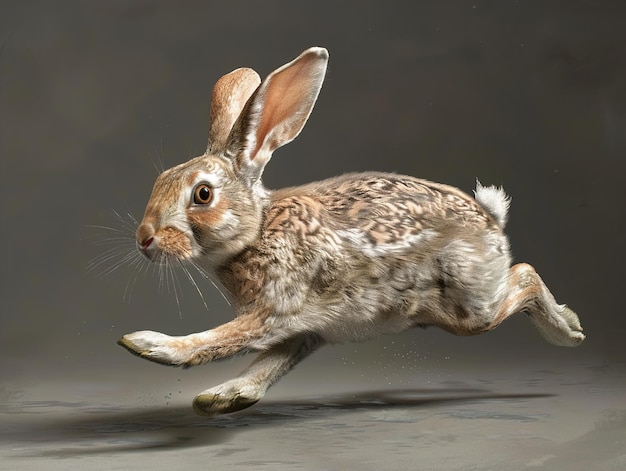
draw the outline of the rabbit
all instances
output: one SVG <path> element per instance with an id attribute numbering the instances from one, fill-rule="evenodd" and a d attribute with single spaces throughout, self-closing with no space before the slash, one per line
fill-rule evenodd
<path id="1" fill-rule="evenodd" d="M 138 250 L 151 261 L 206 261 L 228 295 L 237 314 L 233 320 L 213 329 L 184 336 L 172 336 L 152 331 L 140 331 L 125 335 L 117 342 L 134 354 L 159 364 L 190 367 L 253 351 L 261 353 L 238 377 L 197 394 L 192 404 L 196 413 L 209 416 L 239 411 L 258 402 L 272 384 L 321 345 L 364 340 L 383 334 L 398 333 L 413 327 L 437 326 L 459 336 L 473 335 L 492 330 L 512 314 L 524 312 L 550 344 L 577 347 L 585 338 L 578 316 L 566 306 L 558 304 L 531 264 L 512 264 L 508 239 L 504 232 L 510 200 L 501 188 L 477 184 L 474 198 L 454 187 L 393 173 L 352 173 L 305 185 L 271 191 L 262 186 L 261 176 L 274 151 L 295 138 L 307 121 L 323 84 L 329 55 L 325 48 L 313 47 L 268 75 L 262 82 L 254 70 L 242 67 L 220 78 L 212 91 L 208 148 L 204 154 L 161 173 L 156 180 L 142 220 L 135 233 Z"/>

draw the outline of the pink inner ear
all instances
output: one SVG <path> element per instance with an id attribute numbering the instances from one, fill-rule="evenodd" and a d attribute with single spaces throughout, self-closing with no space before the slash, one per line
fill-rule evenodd
<path id="1" fill-rule="evenodd" d="M 318 59 L 315 55 L 303 57 L 297 62 L 278 72 L 270 78 L 261 97 L 262 107 L 256 132 L 256 141 L 254 149 L 249 158 L 253 161 L 263 147 L 271 153 L 277 148 L 293 140 L 304 126 L 319 91 L 317 71 L 313 69 Z"/>
<path id="2" fill-rule="evenodd" d="M 265 95 L 265 104 L 256 135 L 257 139 L 257 143 L 254 155 L 270 136 L 272 129 L 276 124 L 285 122 L 288 118 L 291 111 L 296 108 L 300 97 L 299 90 L 294 90 L 294 75 L 290 73 L 288 77 L 278 76 L 273 79 Z M 274 147 L 274 142 L 269 141 L 270 148 Z"/>

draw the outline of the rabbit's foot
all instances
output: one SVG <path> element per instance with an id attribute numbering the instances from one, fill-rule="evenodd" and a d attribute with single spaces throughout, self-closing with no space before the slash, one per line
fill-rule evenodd
<path id="1" fill-rule="evenodd" d="M 556 310 L 555 314 L 544 319 L 538 316 L 533 318 L 542 335 L 546 340 L 555 345 L 573 347 L 577 346 L 584 341 L 586 337 L 577 314 L 565 305 L 560 305 Z"/>
<path id="2" fill-rule="evenodd" d="M 117 343 L 132 353 L 148 360 L 158 363 L 171 366 L 180 366 L 185 364 L 185 360 L 184 349 L 179 338 L 174 337 L 154 331 L 140 331 L 124 335 Z"/>
<path id="3" fill-rule="evenodd" d="M 565 305 L 562 305 L 559 313 L 566 326 L 562 330 L 565 337 L 567 337 L 566 346 L 577 346 L 586 338 L 578 316 L 575 312 Z"/>
<path id="4" fill-rule="evenodd" d="M 200 415 L 209 416 L 231 413 L 250 407 L 260 400 L 264 395 L 266 389 L 256 384 L 240 379 L 235 379 L 204 391 L 196 396 L 193 403 L 193 407 L 195 412 Z"/>

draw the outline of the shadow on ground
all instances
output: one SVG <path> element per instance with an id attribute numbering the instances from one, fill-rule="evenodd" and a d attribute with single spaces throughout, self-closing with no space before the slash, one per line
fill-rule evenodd
<path id="1" fill-rule="evenodd" d="M 15 421 L 5 421 L 0 429 L 0 441 L 9 443 L 16 454 L 21 456 L 62 458 L 66 457 L 163 449 L 181 449 L 218 444 L 231 440 L 239 431 L 277 426 L 310 420 L 331 422 L 344 413 L 352 411 L 428 408 L 447 403 L 473 403 L 485 401 L 520 401 L 553 396 L 553 394 L 504 394 L 478 389 L 413 389 L 374 391 L 317 397 L 301 400 L 265 401 L 253 408 L 232 415 L 207 418 L 195 415 L 190 407 L 135 409 L 86 403 L 44 402 L 17 402 L 0 405 L 0 411 L 6 417 L 16 417 Z M 536 420 L 525 416 L 498 417 L 516 420 Z M 404 421 L 400 413 L 394 420 Z"/>

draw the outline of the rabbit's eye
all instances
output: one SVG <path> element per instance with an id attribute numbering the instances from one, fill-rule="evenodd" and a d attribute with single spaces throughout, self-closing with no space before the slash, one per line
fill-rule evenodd
<path id="1" fill-rule="evenodd" d="M 200 184 L 194 189 L 193 198 L 193 202 L 196 204 L 208 204 L 212 201 L 213 197 L 213 190 L 209 185 L 205 184 Z"/>

